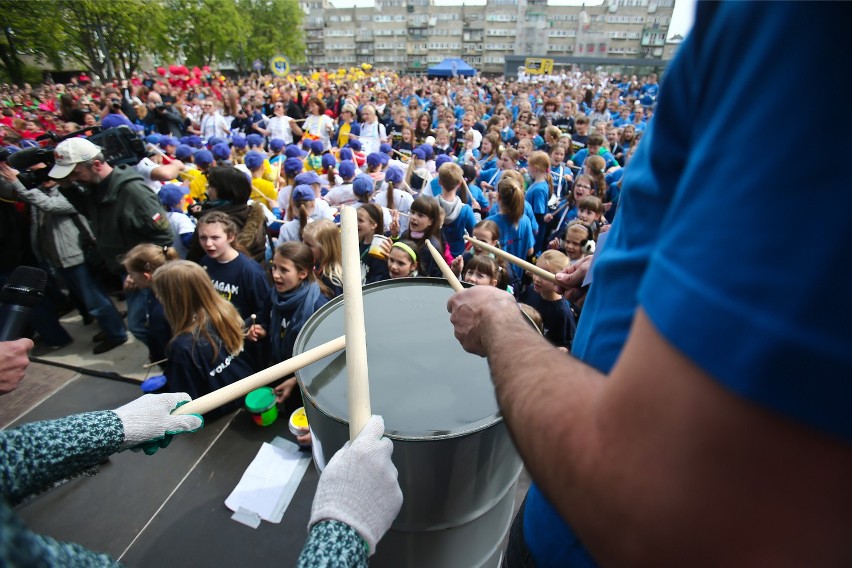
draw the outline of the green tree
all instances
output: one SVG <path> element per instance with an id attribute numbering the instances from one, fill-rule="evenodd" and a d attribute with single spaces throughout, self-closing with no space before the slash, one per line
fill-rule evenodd
<path id="1" fill-rule="evenodd" d="M 60 16 L 51 2 L 39 1 L 26 2 L 18 0 L 0 0 L 0 13 L 2 17 L 3 32 L 0 36 L 0 68 L 10 81 L 17 83 L 23 83 L 26 65 L 22 57 L 31 56 L 38 62 L 49 61 L 57 67 L 61 67 L 60 51 L 66 40 Z"/>
<path id="2" fill-rule="evenodd" d="M 231 51 L 231 59 L 237 63 L 238 69 L 242 72 L 247 70 L 243 66 L 250 67 L 250 62 L 257 58 L 266 63 L 276 54 L 284 54 L 294 63 L 303 62 L 305 46 L 303 25 L 302 27 L 303 12 L 296 0 L 238 0 L 239 11 L 245 19 L 250 33 L 245 37 L 244 44 L 236 46 L 236 50 L 242 47 L 243 53 Z"/>
<path id="3" fill-rule="evenodd" d="M 171 47 L 174 54 L 182 54 L 188 66 L 201 66 L 228 59 L 241 39 L 247 36 L 249 32 L 244 19 L 233 0 L 166 0 L 169 21 L 177 23 L 169 28 L 172 36 Z"/>
<path id="4" fill-rule="evenodd" d="M 67 46 L 68 55 L 77 59 L 94 74 L 109 79 L 122 75 L 126 77 L 137 68 L 142 57 L 151 54 L 165 54 L 169 45 L 162 39 L 167 35 L 166 18 L 161 0 L 63 0 L 53 4 L 61 13 L 66 31 L 70 39 Z"/>

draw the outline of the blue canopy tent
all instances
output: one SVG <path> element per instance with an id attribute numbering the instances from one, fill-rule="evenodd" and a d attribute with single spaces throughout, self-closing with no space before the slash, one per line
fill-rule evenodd
<path id="1" fill-rule="evenodd" d="M 427 75 L 431 77 L 451 77 L 455 75 L 460 76 L 475 76 L 476 70 L 469 65 L 463 60 L 459 58 L 447 58 L 440 63 L 427 69 Z"/>

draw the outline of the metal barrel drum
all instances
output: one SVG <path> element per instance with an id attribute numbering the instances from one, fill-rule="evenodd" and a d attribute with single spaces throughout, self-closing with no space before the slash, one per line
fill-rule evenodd
<path id="1" fill-rule="evenodd" d="M 486 360 L 464 352 L 455 338 L 445 305 L 453 292 L 443 279 L 415 278 L 380 282 L 364 287 L 363 293 L 372 413 L 384 416 L 387 436 L 394 441 L 393 462 L 397 468 L 405 502 L 391 529 L 379 544 L 370 566 L 463 568 L 499 566 L 502 543 L 512 520 L 515 488 L 522 464 L 500 416 Z M 313 458 L 319 470 L 348 439 L 345 353 L 340 353 L 303 368 L 297 374 L 313 438 Z M 300 353 L 339 336 L 344 328 L 342 296 L 318 310 L 305 325 L 296 342 L 295 353 Z"/>

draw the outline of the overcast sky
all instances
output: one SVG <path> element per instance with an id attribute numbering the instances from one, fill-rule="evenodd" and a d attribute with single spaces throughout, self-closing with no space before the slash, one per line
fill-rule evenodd
<path id="1" fill-rule="evenodd" d="M 684 37 L 692 25 L 694 14 L 694 5 L 696 0 L 675 0 L 675 5 L 671 23 L 669 29 L 669 37 L 678 34 Z M 371 6 L 375 4 L 374 0 L 331 0 L 335 7 Z M 600 5 L 603 0 L 549 0 L 549 3 L 556 5 Z M 486 0 L 435 0 L 435 5 L 459 5 L 463 4 L 476 5 L 484 5 Z"/>

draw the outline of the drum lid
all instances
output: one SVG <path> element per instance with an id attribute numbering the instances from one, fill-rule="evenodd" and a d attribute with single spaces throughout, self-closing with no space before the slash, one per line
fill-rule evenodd
<path id="1" fill-rule="evenodd" d="M 445 304 L 454 292 L 442 278 L 406 278 L 375 283 L 363 288 L 370 396 L 372 413 L 384 416 L 387 436 L 396 439 L 436 439 L 460 436 L 486 428 L 501 420 L 486 359 L 465 352 L 455 337 Z M 346 423 L 348 416 L 345 353 L 341 352 L 301 369 L 296 374 L 306 399 L 335 420 Z M 345 334 L 343 298 L 339 296 L 321 308 L 306 323 L 296 341 L 294 352 L 298 354 Z"/>

